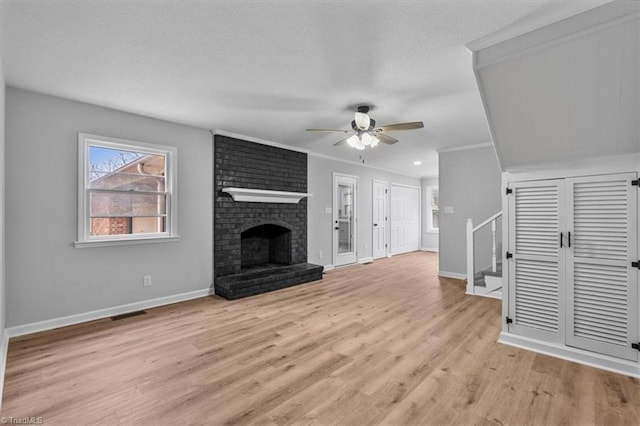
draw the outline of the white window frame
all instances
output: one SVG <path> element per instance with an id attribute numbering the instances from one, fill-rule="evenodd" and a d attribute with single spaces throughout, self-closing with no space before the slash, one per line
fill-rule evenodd
<path id="1" fill-rule="evenodd" d="M 177 225 L 177 148 L 173 147 L 82 133 L 78 133 L 78 230 L 77 241 L 73 244 L 77 248 L 162 242 L 179 240 Z M 89 158 L 88 151 L 90 146 L 139 152 L 149 154 L 165 156 L 165 168 L 166 172 L 165 181 L 166 209 L 167 215 L 165 223 L 166 228 L 165 232 L 155 233 L 116 235 L 90 235 L 90 221 Z"/>
<path id="2" fill-rule="evenodd" d="M 426 206 L 427 210 L 427 233 L 439 233 L 439 227 L 433 227 L 432 206 L 431 202 L 433 189 L 438 191 L 438 201 L 439 199 L 439 187 L 435 185 L 429 186 L 427 188 Z"/>

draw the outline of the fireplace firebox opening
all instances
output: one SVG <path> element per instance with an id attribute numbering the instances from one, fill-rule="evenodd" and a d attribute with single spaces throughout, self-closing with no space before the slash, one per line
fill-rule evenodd
<path id="1" fill-rule="evenodd" d="M 247 229 L 241 233 L 241 268 L 244 270 L 250 268 L 288 265 L 292 265 L 292 246 L 291 229 L 275 224 L 264 224 Z"/>

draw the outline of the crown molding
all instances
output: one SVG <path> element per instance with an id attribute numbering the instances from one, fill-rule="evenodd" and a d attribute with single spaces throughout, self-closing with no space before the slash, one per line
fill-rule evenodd
<path id="1" fill-rule="evenodd" d="M 565 10 L 558 11 L 535 18 L 520 25 L 513 24 L 468 43 L 464 46 L 472 52 L 484 49 L 515 38 L 536 30 L 597 8 L 610 3 L 614 3 L 627 0 L 591 0 L 587 2 L 583 1 L 576 1 L 569 7 Z"/>
<path id="2" fill-rule="evenodd" d="M 437 151 L 438 154 L 452 152 L 469 150 L 476 149 L 493 146 L 493 142 L 486 142 L 484 143 L 474 144 L 455 147 L 442 149 Z"/>
<path id="3" fill-rule="evenodd" d="M 299 148 L 293 146 L 267 140 L 255 137 L 240 134 L 226 131 L 222 130 L 215 129 L 210 131 L 213 136 L 218 135 L 238 139 L 261 144 L 280 148 L 298 152 L 310 154 L 310 151 L 305 149 Z"/>

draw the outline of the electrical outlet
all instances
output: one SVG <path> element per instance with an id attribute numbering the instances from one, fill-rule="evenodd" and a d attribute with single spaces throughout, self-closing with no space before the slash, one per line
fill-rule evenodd
<path id="1" fill-rule="evenodd" d="M 320 251 L 318 253 L 318 258 L 321 259 L 323 258 L 323 253 L 324 252 Z"/>
<path id="2" fill-rule="evenodd" d="M 152 284 L 152 279 L 150 275 L 147 275 L 143 277 L 143 286 L 146 287 L 151 286 Z"/>

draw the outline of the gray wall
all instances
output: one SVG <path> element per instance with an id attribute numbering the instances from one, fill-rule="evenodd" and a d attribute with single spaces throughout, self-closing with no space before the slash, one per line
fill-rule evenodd
<path id="1" fill-rule="evenodd" d="M 422 226 L 422 232 L 421 249 L 437 251 L 439 246 L 439 233 L 432 232 L 428 232 L 428 217 L 430 213 L 427 209 L 427 201 L 428 199 L 427 188 L 431 186 L 437 186 L 439 185 L 437 177 L 421 178 L 422 216 L 421 220 Z"/>
<path id="2" fill-rule="evenodd" d="M 6 315 L 5 278 L 6 263 L 5 262 L 5 109 L 6 99 L 4 74 L 3 69 L 3 50 L 4 40 L 0 39 L 0 337 L 4 335 L 6 322 L 5 319 Z M 3 2 L 0 2 L 0 23 L 3 22 Z M 0 391 L 3 385 L 0 382 Z M 0 380 L 5 379 L 0 376 Z"/>
<path id="3" fill-rule="evenodd" d="M 6 220 L 10 225 L 6 231 L 6 245 L 12 249 L 6 253 L 7 311 L 7 326 L 17 326 L 151 299 L 209 288 L 211 284 L 212 258 L 212 140 L 208 131 L 8 87 L 7 92 L 6 127 L 6 180 L 13 183 L 6 188 Z M 178 148 L 178 230 L 181 237 L 180 242 L 75 249 L 73 245 L 77 234 L 77 132 L 88 133 L 173 146 Z M 142 287 L 142 275 L 153 275 L 152 287 Z"/>
<path id="4" fill-rule="evenodd" d="M 308 262 L 322 265 L 332 265 L 332 213 L 325 213 L 325 208 L 332 207 L 332 196 L 333 172 L 359 176 L 358 201 L 359 220 L 357 229 L 358 237 L 357 251 L 359 259 L 372 258 L 372 205 L 373 179 L 411 186 L 420 187 L 420 179 L 401 175 L 355 164 L 328 159 L 310 154 L 308 158 L 308 192 L 314 195 L 308 199 Z M 322 257 L 318 256 L 321 251 Z"/>
<path id="5" fill-rule="evenodd" d="M 501 210 L 501 174 L 493 147 L 487 146 L 473 149 L 439 153 L 439 160 L 440 229 L 439 255 L 439 271 L 459 274 L 466 274 L 466 220 L 471 217 L 476 225 Z M 485 230 L 475 247 L 484 248 L 478 251 L 479 258 L 475 265 L 482 267 L 490 265 L 490 248 L 485 249 L 490 242 L 490 233 Z M 454 213 L 447 213 L 447 207 L 453 207 Z"/>
<path id="6" fill-rule="evenodd" d="M 7 118 L 6 154 L 9 159 L 6 170 L 7 181 L 15 183 L 6 190 L 7 219 L 6 242 L 12 249 L 7 254 L 7 326 L 12 327 L 183 293 L 210 288 L 212 279 L 212 140 L 208 131 L 9 87 L 7 91 Z M 180 242 L 171 243 L 87 248 L 77 249 L 73 247 L 77 231 L 77 132 L 84 132 L 113 137 L 174 146 L 178 147 L 178 214 Z M 308 170 L 309 182 L 308 191 L 315 195 L 308 200 L 308 257 L 310 262 L 325 265 L 332 264 L 332 214 L 325 214 L 325 207 L 332 207 L 332 186 L 333 172 L 359 176 L 358 259 L 372 257 L 372 179 L 419 187 L 422 180 L 360 165 L 309 155 Z M 152 275 L 153 286 L 142 287 L 142 275 Z"/>

